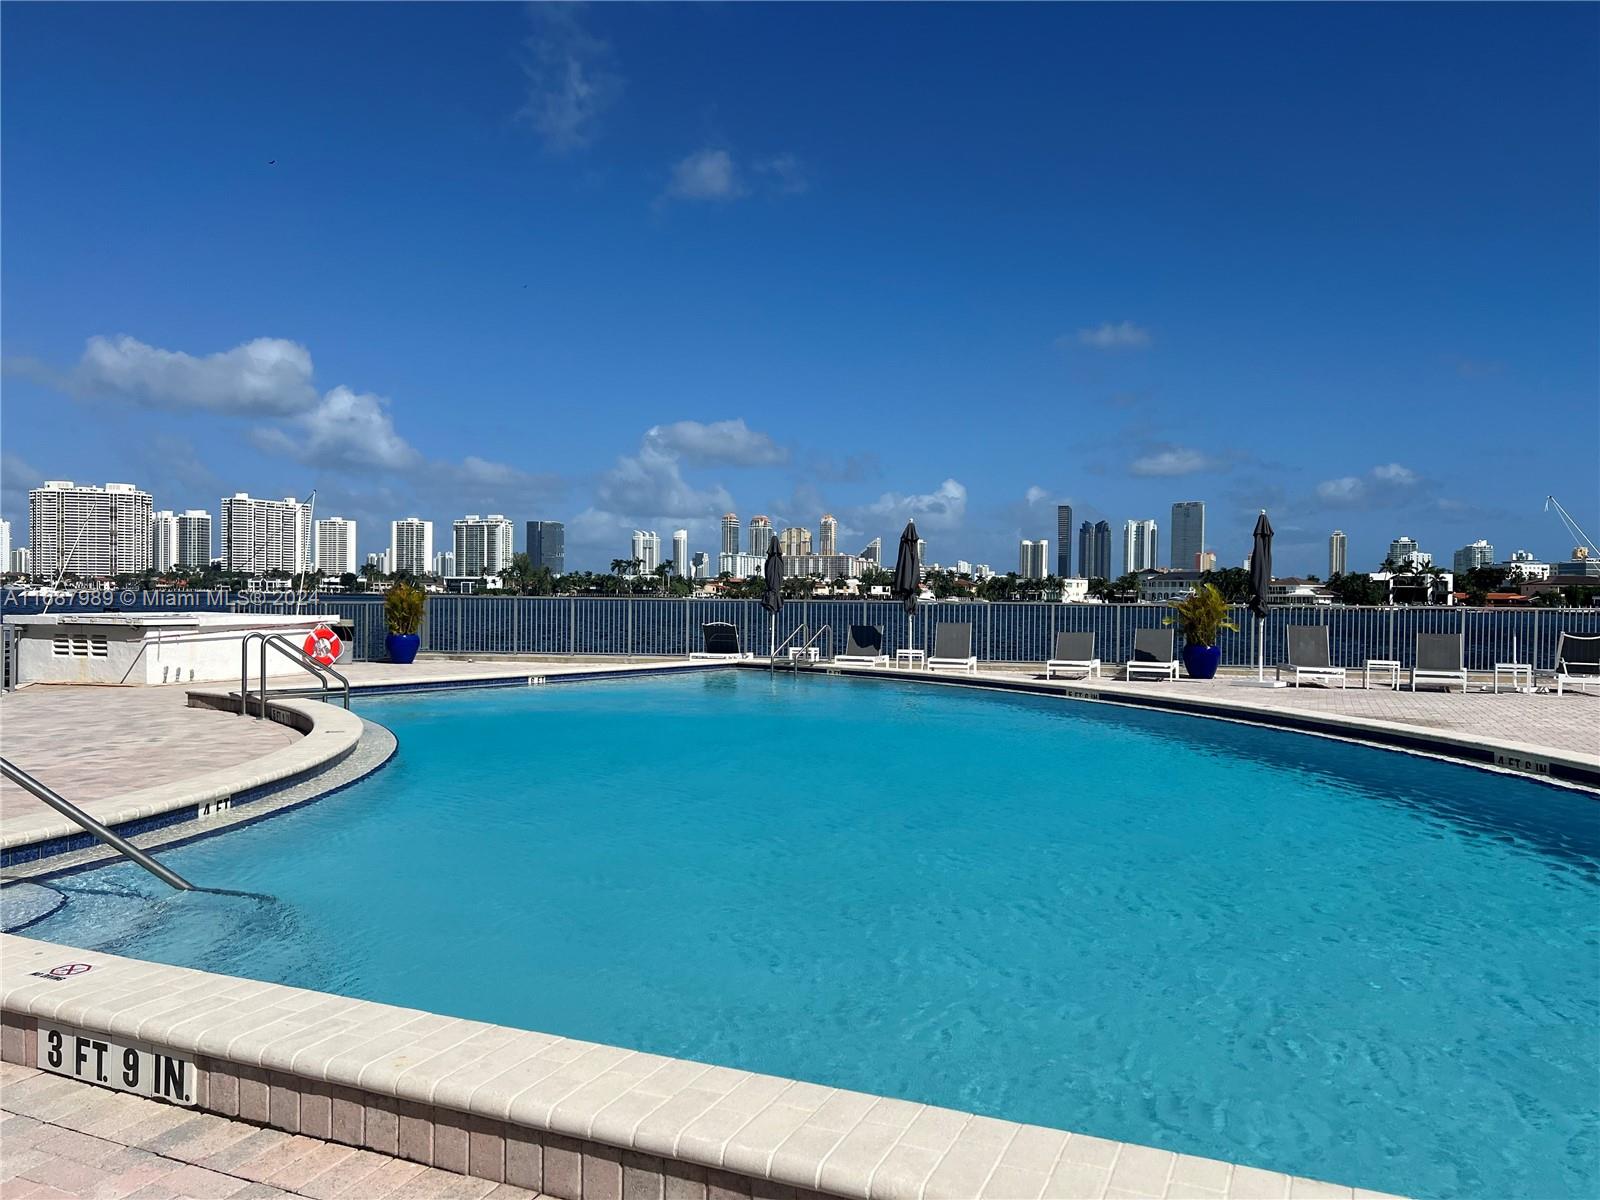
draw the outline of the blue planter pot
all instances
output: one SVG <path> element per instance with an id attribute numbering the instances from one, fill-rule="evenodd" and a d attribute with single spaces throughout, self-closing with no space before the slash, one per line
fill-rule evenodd
<path id="1" fill-rule="evenodd" d="M 1221 655 L 1220 647 L 1185 644 L 1182 653 L 1182 658 L 1185 669 L 1189 677 L 1197 679 L 1209 679 L 1214 678 L 1219 668 Z"/>
<path id="2" fill-rule="evenodd" d="M 386 635 L 387 650 L 389 659 L 394 664 L 409 664 L 415 661 L 420 645 L 420 634 L 394 634 Z"/>

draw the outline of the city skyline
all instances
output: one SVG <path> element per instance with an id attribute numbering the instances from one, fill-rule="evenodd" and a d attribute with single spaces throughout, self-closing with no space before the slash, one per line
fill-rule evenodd
<path id="1" fill-rule="evenodd" d="M 407 513 L 446 529 L 465 511 L 564 521 L 568 569 L 603 569 L 634 528 L 687 529 L 690 547 L 716 552 L 721 512 L 768 513 L 777 530 L 832 512 L 843 548 L 894 537 L 912 516 L 940 559 L 1008 563 L 1024 537 L 1072 554 L 1055 509 L 1115 529 L 1194 496 L 1207 501 L 1206 548 L 1239 563 L 1257 510 L 1271 511 L 1285 571 L 1322 572 L 1333 528 L 1363 567 L 1404 527 L 1442 558 L 1478 538 L 1556 559 L 1570 547 L 1541 502 L 1554 489 L 1587 529 L 1600 528 L 1594 464 L 1552 482 L 1502 466 L 1490 427 L 1507 412 L 1534 410 L 1573 445 L 1600 443 L 1596 300 L 1595 29 L 1582 8 L 1169 9 L 1044 5 L 1001 10 L 856 8 L 584 8 L 562 24 L 524 7 L 235 9 L 33 5 L 14 8 L 2 59 L 10 112 L 31 114 L 8 131 L 4 458 L 0 514 L 23 529 L 27 490 L 47 478 L 139 480 L 165 511 L 208 510 L 226 493 L 320 495 L 318 509 L 356 522 L 364 558 Z M 552 97 L 521 57 L 577 44 L 619 88 L 567 138 L 526 119 Z M 447 113 L 391 81 L 421 69 L 457 99 Z M 1011 48 L 1004 72 L 965 70 L 978 30 L 983 44 Z M 122 180 L 115 205 L 82 184 L 77 163 Z M 818 102 L 813 80 L 838 73 L 850 87 Z M 893 411 L 901 418 L 867 436 L 856 418 Z M 1062 71 L 1058 47 L 1098 47 Z M 329 54 L 354 40 L 370 49 L 350 63 Z M 326 81 L 313 97 L 288 83 L 302 74 Z M 1516 128 L 1487 154 L 1482 129 Z M 460 187 L 433 186 L 440 163 Z"/>

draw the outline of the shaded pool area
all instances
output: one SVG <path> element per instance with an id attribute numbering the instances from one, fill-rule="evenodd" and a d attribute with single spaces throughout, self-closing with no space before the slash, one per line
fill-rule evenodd
<path id="1" fill-rule="evenodd" d="M 727 671 L 696 676 L 364 701 L 361 710 L 399 734 L 401 751 L 389 768 L 326 801 L 165 854 L 190 878 L 276 896 L 278 902 L 162 893 L 127 867 L 106 868 L 60 880 L 70 902 L 28 932 L 41 938 L 934 1103 L 1367 1187 L 1422 1196 L 1592 1196 L 1597 1186 L 1600 804 L 1592 797 L 1442 763 L 1257 728 L 1090 704 L 903 684 Z"/>

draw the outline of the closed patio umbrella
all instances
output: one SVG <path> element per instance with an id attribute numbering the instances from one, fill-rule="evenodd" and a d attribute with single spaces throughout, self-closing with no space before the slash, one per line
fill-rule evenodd
<path id="1" fill-rule="evenodd" d="M 770 615 L 769 659 L 775 656 L 776 642 L 776 618 L 783 606 L 782 584 L 784 575 L 783 558 L 777 539 L 770 541 L 763 567 L 765 587 L 760 601 L 761 605 Z"/>
<path id="2" fill-rule="evenodd" d="M 896 599 L 900 600 L 907 616 L 907 649 L 912 648 L 912 622 L 917 606 L 921 585 L 918 546 L 919 537 L 913 520 L 908 522 L 899 540 L 897 559 L 891 585 L 891 595 Z"/>
<path id="3" fill-rule="evenodd" d="M 1266 511 L 1262 509 L 1254 528 L 1249 576 L 1250 588 L 1248 607 L 1257 620 L 1258 662 L 1258 682 L 1264 684 L 1264 639 L 1269 589 L 1272 578 L 1272 541 L 1274 532 Z"/>

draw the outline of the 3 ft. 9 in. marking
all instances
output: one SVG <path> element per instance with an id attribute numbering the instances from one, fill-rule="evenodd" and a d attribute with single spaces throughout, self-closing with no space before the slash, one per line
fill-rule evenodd
<path id="1" fill-rule="evenodd" d="M 70 1029 L 41 1024 L 38 1030 L 38 1063 L 41 1068 L 75 1079 L 180 1105 L 195 1104 L 197 1067 L 192 1061 L 152 1049 L 120 1044 L 107 1038 Z"/>

